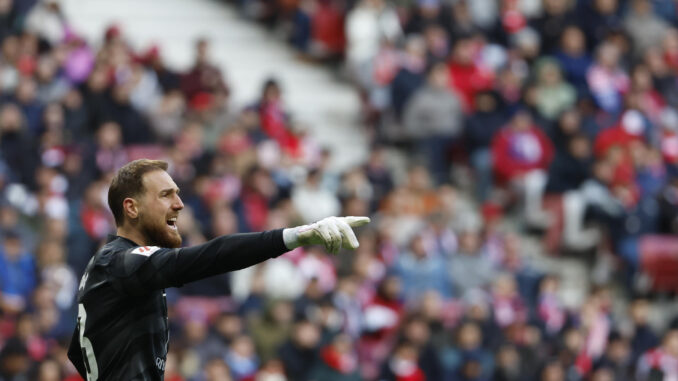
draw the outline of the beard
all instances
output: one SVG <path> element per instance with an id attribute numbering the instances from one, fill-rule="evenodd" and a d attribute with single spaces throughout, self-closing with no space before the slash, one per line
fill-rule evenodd
<path id="1" fill-rule="evenodd" d="M 164 220 L 158 221 L 148 218 L 142 213 L 139 217 L 139 228 L 142 234 L 146 237 L 147 241 L 150 245 L 166 248 L 177 248 L 181 247 L 182 239 L 177 230 L 171 230 Z"/>

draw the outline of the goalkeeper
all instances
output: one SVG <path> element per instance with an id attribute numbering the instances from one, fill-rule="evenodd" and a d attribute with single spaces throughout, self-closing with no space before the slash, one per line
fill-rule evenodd
<path id="1" fill-rule="evenodd" d="M 342 247 L 353 249 L 358 248 L 358 241 L 352 229 L 370 222 L 368 217 L 329 217 L 313 224 L 292 228 L 218 237 L 206 243 L 192 247 L 180 248 L 182 241 L 176 223 L 178 214 L 184 206 L 179 196 L 179 190 L 167 171 L 167 162 L 141 159 L 129 163 L 122 167 L 112 179 L 108 194 L 108 203 L 117 224 L 117 234 L 109 236 L 106 244 L 99 249 L 90 261 L 80 282 L 78 293 L 78 317 L 68 355 L 82 377 L 91 380 L 162 380 L 169 343 L 169 330 L 165 289 L 226 272 L 241 269 L 278 256 L 299 246 L 321 244 L 331 253 L 337 253 Z"/>

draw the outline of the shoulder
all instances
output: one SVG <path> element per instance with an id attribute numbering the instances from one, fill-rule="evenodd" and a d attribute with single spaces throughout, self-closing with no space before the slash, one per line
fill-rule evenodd
<path id="1" fill-rule="evenodd" d="M 110 236 L 109 241 L 99 249 L 96 255 L 104 258 L 113 256 L 119 254 L 136 254 L 146 258 L 162 248 L 155 246 L 141 246 L 127 239 L 122 237 Z"/>
<path id="2" fill-rule="evenodd" d="M 152 255 L 163 250 L 167 250 L 156 246 L 139 246 L 129 241 L 119 238 L 111 241 L 102 246 L 95 255 L 94 262 L 94 266 L 104 267 L 111 275 L 124 277 L 130 275 L 151 258 Z"/>
<path id="3" fill-rule="evenodd" d="M 19 260 L 19 263 L 24 266 L 28 266 L 30 267 L 34 266 L 35 260 L 34 261 L 34 257 L 30 252 L 26 252 L 21 255 L 21 256 Z"/>
<path id="4" fill-rule="evenodd" d="M 161 250 L 161 248 L 157 246 L 138 246 L 127 249 L 125 252 L 131 255 L 138 255 L 144 257 L 148 257 L 152 255 L 154 253 L 159 250 Z"/>
<path id="5" fill-rule="evenodd" d="M 115 272 L 114 275 L 122 277 L 130 276 L 135 273 L 143 267 L 148 266 L 152 266 L 156 268 L 161 268 L 174 258 L 179 249 L 166 248 L 155 246 L 134 246 L 115 254 L 114 265 L 112 268 Z"/>

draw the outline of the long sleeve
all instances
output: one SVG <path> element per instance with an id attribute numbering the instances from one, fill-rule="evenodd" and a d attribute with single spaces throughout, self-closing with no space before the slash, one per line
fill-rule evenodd
<path id="1" fill-rule="evenodd" d="M 255 233 L 245 233 L 218 237 L 203 244 L 181 249 L 171 249 L 155 247 L 135 247 L 118 254 L 116 258 L 116 264 L 113 271 L 123 291 L 130 294 L 140 294 L 169 287 L 179 287 L 186 283 L 231 271 L 239 270 L 278 256 L 288 251 L 283 240 L 282 229 Z"/>
<path id="2" fill-rule="evenodd" d="M 183 284 L 226 272 L 238 270 L 257 264 L 271 258 L 276 257 L 288 251 L 284 244 L 282 229 L 256 233 L 245 233 L 219 237 L 203 244 L 178 250 L 176 261 L 175 279 L 178 283 Z"/>

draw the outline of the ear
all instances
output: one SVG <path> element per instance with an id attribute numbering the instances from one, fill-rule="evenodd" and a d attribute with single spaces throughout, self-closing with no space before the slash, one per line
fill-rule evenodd
<path id="1" fill-rule="evenodd" d="M 133 198 L 127 198 L 123 199 L 123 209 L 124 213 L 127 217 L 131 219 L 135 219 L 137 218 L 139 213 L 138 209 L 138 205 L 137 201 Z"/>

